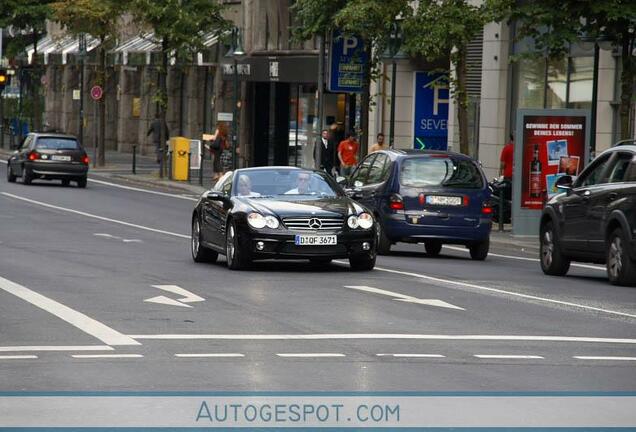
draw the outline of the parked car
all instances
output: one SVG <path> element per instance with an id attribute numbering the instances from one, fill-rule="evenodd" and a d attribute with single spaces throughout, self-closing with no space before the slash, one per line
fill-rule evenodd
<path id="1" fill-rule="evenodd" d="M 378 253 L 385 254 L 390 252 L 391 245 L 398 242 L 424 243 L 427 254 L 434 256 L 439 254 L 443 244 L 463 244 L 469 249 L 471 257 L 476 260 L 484 260 L 488 255 L 492 210 L 490 202 L 490 192 L 486 178 L 478 162 L 467 156 L 450 152 L 408 150 L 384 150 L 366 156 L 347 180 L 339 178 L 350 195 L 372 211 L 378 223 L 377 235 Z"/>
<path id="2" fill-rule="evenodd" d="M 578 178 L 563 176 L 557 180 L 556 185 L 563 193 L 555 196 L 548 202 L 542 214 L 540 229 L 541 268 L 547 275 L 564 275 L 568 272 L 571 261 L 579 261 L 606 264 L 608 278 L 613 285 L 636 285 L 636 146 L 633 141 L 627 141 L 604 152 L 583 170 Z"/>
<path id="3" fill-rule="evenodd" d="M 8 158 L 7 175 L 8 182 L 15 182 L 18 177 L 22 178 L 23 184 L 30 185 L 35 179 L 50 180 L 61 180 L 63 185 L 67 186 L 74 180 L 80 188 L 85 188 L 87 183 L 87 175 L 89 167 L 89 159 L 86 152 L 75 137 L 70 135 L 42 133 L 29 133 L 24 139 L 20 147 Z"/>
<path id="4" fill-rule="evenodd" d="M 350 199 L 333 179 L 323 172 L 289 167 L 263 167 L 242 169 L 226 173 L 216 184 L 213 189 L 204 193 L 197 203 L 192 214 L 191 252 L 195 262 L 215 261 L 219 254 L 227 256 L 227 267 L 233 270 L 247 268 L 253 260 L 266 259 L 308 259 L 313 262 L 324 264 L 336 258 L 348 258 L 353 270 L 372 270 L 376 262 L 375 225 L 373 217 L 364 207 Z"/>

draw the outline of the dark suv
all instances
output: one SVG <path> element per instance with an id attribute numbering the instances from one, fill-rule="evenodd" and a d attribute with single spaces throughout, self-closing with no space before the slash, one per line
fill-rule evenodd
<path id="1" fill-rule="evenodd" d="M 542 215 L 540 229 L 541 266 L 544 273 L 551 275 L 566 275 L 571 261 L 580 261 L 606 264 L 609 280 L 616 285 L 636 285 L 636 146 L 633 141 L 623 142 L 599 155 L 576 179 L 569 176 L 563 176 L 557 180 L 556 186 L 564 192 L 554 197 L 547 203 Z"/>

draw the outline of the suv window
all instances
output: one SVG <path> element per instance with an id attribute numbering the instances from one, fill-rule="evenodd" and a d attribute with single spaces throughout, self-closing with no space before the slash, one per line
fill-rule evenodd
<path id="1" fill-rule="evenodd" d="M 608 181 L 611 183 L 622 182 L 627 181 L 626 178 L 629 167 L 633 157 L 631 153 L 621 152 L 615 156 L 613 165 L 610 170 L 608 177 Z"/>
<path id="2" fill-rule="evenodd" d="M 366 157 L 360 164 L 356 170 L 353 174 L 351 178 L 351 185 L 356 187 L 356 182 L 358 182 L 357 186 L 364 185 L 368 184 L 367 179 L 370 169 L 372 163 L 376 156 L 377 155 L 373 154 Z"/>
<path id="3" fill-rule="evenodd" d="M 606 176 L 603 175 L 609 163 L 610 158 L 611 154 L 605 154 L 597 159 L 584 171 L 576 182 L 575 187 L 585 187 L 600 184 L 606 182 Z"/>
<path id="4" fill-rule="evenodd" d="M 443 156 L 409 158 L 404 160 L 400 175 L 400 183 L 405 186 L 411 187 L 442 186 L 452 188 L 465 188 L 478 189 L 484 187 L 482 175 L 478 167 L 472 161 L 465 159 L 454 159 L 449 157 Z"/>
<path id="5" fill-rule="evenodd" d="M 388 156 L 384 154 L 378 154 L 376 158 L 373 162 L 370 168 L 367 183 L 370 184 L 380 183 L 380 182 L 384 181 L 385 174 L 389 160 Z"/>

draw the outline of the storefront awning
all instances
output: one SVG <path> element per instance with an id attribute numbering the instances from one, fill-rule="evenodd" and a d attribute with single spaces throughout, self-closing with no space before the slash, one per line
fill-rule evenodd
<path id="1" fill-rule="evenodd" d="M 66 64 L 67 55 L 70 53 L 79 53 L 79 41 L 78 37 L 70 36 L 65 36 L 58 38 L 53 38 L 48 35 L 39 40 L 37 44 L 37 53 L 44 55 L 44 64 L 48 64 L 48 58 L 50 54 L 62 54 L 62 64 Z M 86 36 L 87 53 L 99 46 L 99 40 L 90 36 Z M 28 62 L 31 63 L 35 49 L 34 45 L 31 45 L 26 48 Z"/>

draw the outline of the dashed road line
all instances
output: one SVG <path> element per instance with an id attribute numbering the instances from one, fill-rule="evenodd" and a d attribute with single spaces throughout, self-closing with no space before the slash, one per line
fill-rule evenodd
<path id="1" fill-rule="evenodd" d="M 344 357 L 347 355 L 340 353 L 277 353 L 276 356 L 284 358 L 329 358 Z"/>
<path id="2" fill-rule="evenodd" d="M 102 359 L 100 358 L 109 359 L 132 358 L 143 358 L 144 356 L 140 354 L 76 354 L 70 356 L 77 359 Z"/>
<path id="3" fill-rule="evenodd" d="M 76 351 L 111 351 L 115 349 L 111 346 L 105 345 L 88 345 L 86 346 L 0 346 L 0 352 L 53 352 Z"/>
<path id="4" fill-rule="evenodd" d="M 544 357 L 543 356 L 533 355 L 503 355 L 483 354 L 475 354 L 474 357 L 482 359 L 544 359 Z"/>
<path id="5" fill-rule="evenodd" d="M 180 353 L 178 354 L 174 354 L 175 357 L 182 358 L 236 358 L 245 357 L 245 355 L 241 353 L 184 353 Z"/>
<path id="6" fill-rule="evenodd" d="M 180 234 L 158 229 L 122 221 L 76 210 L 66 208 L 22 197 L 12 194 L 6 192 L 2 192 L 2 195 L 19 200 L 44 207 L 79 215 L 99 220 L 122 225 L 130 227 L 153 232 L 181 238 L 190 239 L 190 235 Z"/>
<path id="7" fill-rule="evenodd" d="M 382 357 L 407 358 L 445 358 L 446 356 L 439 354 L 426 354 L 404 353 L 398 353 L 392 354 L 384 353 L 380 353 L 375 356 Z"/>
<path id="8" fill-rule="evenodd" d="M 0 355 L 0 360 L 15 360 L 32 359 L 36 359 L 39 357 L 35 355 L 2 355 L 1 357 Z"/>
<path id="9" fill-rule="evenodd" d="M 0 289 L 5 291 L 51 314 L 109 345 L 140 345 L 140 343 L 133 339 L 80 312 L 73 309 L 45 296 L 23 286 L 2 277 L 0 277 Z"/>
<path id="10" fill-rule="evenodd" d="M 610 356 L 573 356 L 573 358 L 580 360 L 595 360 L 620 361 L 636 361 L 636 357 L 630 357 Z"/>

